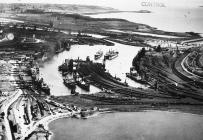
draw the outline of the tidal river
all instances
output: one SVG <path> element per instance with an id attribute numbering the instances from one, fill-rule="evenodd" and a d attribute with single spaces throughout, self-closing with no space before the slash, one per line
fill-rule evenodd
<path id="1" fill-rule="evenodd" d="M 66 118 L 54 121 L 49 126 L 50 130 L 54 133 L 51 140 L 202 140 L 203 136 L 203 117 L 199 115 L 161 111 L 146 111 L 148 112 L 115 113 L 100 115 L 96 117 L 85 120 L 74 119 L 70 118 Z"/>
<path id="2" fill-rule="evenodd" d="M 43 67 L 40 68 L 40 72 L 45 81 L 49 86 L 51 90 L 51 94 L 55 96 L 59 96 L 70 95 L 70 91 L 63 83 L 63 81 L 62 76 L 58 70 L 58 66 L 62 64 L 63 63 L 65 59 L 77 59 L 78 57 L 84 60 L 85 60 L 88 55 L 93 62 L 94 60 L 94 55 L 97 51 L 101 50 L 105 53 L 104 54 L 108 51 L 112 49 L 113 50 L 119 51 L 119 56 L 116 58 L 112 60 L 108 61 L 106 61 L 106 68 L 112 75 L 113 76 L 119 77 L 124 83 L 125 79 L 129 84 L 129 85 L 137 87 L 141 85 L 132 81 L 131 80 L 126 78 L 125 73 L 129 72 L 130 68 L 132 65 L 132 61 L 133 59 L 141 48 L 132 46 L 124 45 L 115 42 L 115 46 L 93 45 L 95 46 L 83 45 L 77 45 L 71 46 L 71 47 L 70 51 L 65 51 L 53 57 L 53 59 L 45 63 Z M 86 92 L 81 89 L 77 86 L 77 91 L 81 94 L 95 93 L 96 92 L 100 90 L 93 86 L 90 87 L 90 92 Z M 95 62 L 99 62 L 102 63 L 102 58 Z"/>

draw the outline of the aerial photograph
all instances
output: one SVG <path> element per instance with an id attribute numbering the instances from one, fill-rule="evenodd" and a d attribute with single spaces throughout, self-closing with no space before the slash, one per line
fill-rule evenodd
<path id="1" fill-rule="evenodd" d="M 0 0 L 0 140 L 203 140 L 203 10 L 203 0 Z"/>

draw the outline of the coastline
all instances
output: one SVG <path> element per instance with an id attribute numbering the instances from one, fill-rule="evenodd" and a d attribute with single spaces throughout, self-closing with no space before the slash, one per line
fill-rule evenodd
<path id="1" fill-rule="evenodd" d="M 98 117 L 100 115 L 105 115 L 111 113 L 139 113 L 144 112 L 148 113 L 159 112 L 163 112 L 177 114 L 189 115 L 203 117 L 203 112 L 202 114 L 198 114 L 189 112 L 183 112 L 179 110 L 164 110 L 148 109 L 144 110 L 146 109 L 142 110 L 136 111 L 129 111 L 131 112 L 127 111 L 128 112 L 120 111 L 113 111 L 113 110 L 111 111 L 97 112 L 97 114 L 89 117 L 90 118 L 94 117 Z M 58 119 L 70 118 L 72 116 L 67 117 L 60 117 L 56 119 L 52 119 L 48 121 L 47 122 L 44 126 L 46 130 L 48 130 L 50 134 L 51 132 L 51 136 L 49 136 L 48 140 L 52 140 L 53 135 L 54 137 L 54 133 L 50 128 L 50 124 L 55 121 L 60 120 Z M 83 120 L 82 118 L 81 120 Z"/>
<path id="2" fill-rule="evenodd" d="M 70 116 L 63 116 L 66 114 L 61 114 L 57 117 L 51 118 L 49 119 L 43 124 L 45 129 L 49 131 L 50 134 L 51 132 L 51 136 L 49 136 L 48 140 L 51 140 L 54 135 L 54 133 L 50 130 L 49 125 L 53 122 L 57 120 L 67 118 L 71 118 L 72 116 L 72 112 Z M 95 112 L 93 115 L 86 117 L 88 118 L 85 118 L 83 119 L 87 119 L 92 117 L 96 117 L 102 114 L 115 113 L 118 111 L 101 111 L 103 112 L 97 111 L 99 112 Z M 84 120 L 82 119 L 84 118 L 81 118 L 80 119 Z M 50 117 L 49 115 L 48 117 Z M 76 117 L 75 119 L 77 119 Z"/>

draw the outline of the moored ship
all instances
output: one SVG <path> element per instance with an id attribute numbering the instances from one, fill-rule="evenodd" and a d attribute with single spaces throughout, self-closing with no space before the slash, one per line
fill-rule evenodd
<path id="1" fill-rule="evenodd" d="M 91 90 L 90 89 L 90 84 L 87 82 L 83 80 L 78 80 L 77 83 L 78 86 L 83 89 L 87 91 Z"/>
<path id="2" fill-rule="evenodd" d="M 76 83 L 74 79 L 72 78 L 67 78 L 67 77 L 63 79 L 65 86 L 66 86 L 71 89 L 75 89 L 76 87 Z"/>
<path id="3" fill-rule="evenodd" d="M 97 52 L 96 53 L 94 56 L 95 60 L 96 60 L 102 57 L 103 55 L 103 51 L 100 50 Z"/>
<path id="4" fill-rule="evenodd" d="M 43 82 L 41 85 L 41 90 L 43 91 L 48 95 L 50 95 L 50 90 L 49 86 L 45 83 Z"/>
<path id="5" fill-rule="evenodd" d="M 140 75 L 138 74 L 136 70 L 131 70 L 130 73 L 126 73 L 126 77 L 127 77 L 136 82 L 143 84 L 147 84 L 146 80 L 142 79 Z"/>
<path id="6" fill-rule="evenodd" d="M 110 50 L 105 54 L 104 58 L 110 60 L 114 59 L 114 58 L 118 57 L 119 52 L 118 51 Z"/>

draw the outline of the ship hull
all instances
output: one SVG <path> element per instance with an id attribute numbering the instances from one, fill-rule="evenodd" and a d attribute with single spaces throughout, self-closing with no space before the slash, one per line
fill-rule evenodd
<path id="1" fill-rule="evenodd" d="M 96 60 L 100 59 L 102 56 L 103 55 L 96 55 L 94 56 L 95 60 Z"/>
<path id="2" fill-rule="evenodd" d="M 146 86 L 147 82 L 146 81 L 135 78 L 137 77 L 130 74 L 131 73 L 126 73 L 126 77 L 127 77 L 132 80 L 141 84 L 145 84 Z"/>
<path id="3" fill-rule="evenodd" d="M 75 83 L 73 82 L 68 82 L 64 80 L 64 85 L 70 89 L 75 89 L 76 87 Z"/>
<path id="4" fill-rule="evenodd" d="M 80 83 L 82 82 L 77 82 L 77 85 L 84 90 L 89 91 L 90 89 L 90 85 L 86 83 L 84 84 Z"/>
<path id="5" fill-rule="evenodd" d="M 105 55 L 105 58 L 108 60 L 112 60 L 116 58 L 117 56 L 118 58 L 118 54 L 116 54 L 111 56 L 109 55 Z"/>

